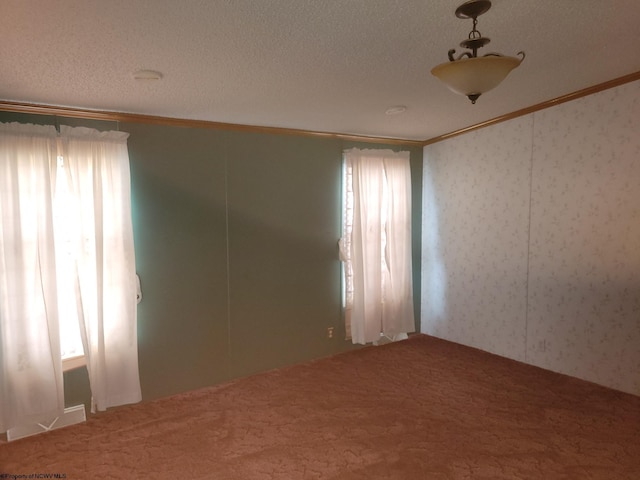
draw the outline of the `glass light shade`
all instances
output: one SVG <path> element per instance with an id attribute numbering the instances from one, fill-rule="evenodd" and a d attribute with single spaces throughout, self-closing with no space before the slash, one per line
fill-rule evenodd
<path id="1" fill-rule="evenodd" d="M 431 73 L 442 81 L 452 91 L 465 96 L 482 94 L 494 88 L 502 82 L 510 72 L 520 64 L 522 59 L 514 57 L 502 56 L 483 56 L 485 57 L 465 58 L 448 62 L 438 65 L 432 69 Z"/>

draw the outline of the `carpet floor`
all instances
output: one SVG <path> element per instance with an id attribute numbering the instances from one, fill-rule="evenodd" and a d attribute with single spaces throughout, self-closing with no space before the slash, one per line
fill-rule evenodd
<path id="1" fill-rule="evenodd" d="M 85 423 L 0 445 L 0 478 L 37 474 L 59 474 L 68 479 L 282 479 L 424 479 L 432 480 L 501 479 L 640 480 L 640 398 L 425 335 L 416 335 L 405 341 L 362 349 L 295 366 L 275 370 L 204 389 L 113 410 L 93 416 Z"/>

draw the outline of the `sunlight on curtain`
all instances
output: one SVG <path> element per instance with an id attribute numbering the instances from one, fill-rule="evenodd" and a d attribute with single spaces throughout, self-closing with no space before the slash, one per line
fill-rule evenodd
<path id="1" fill-rule="evenodd" d="M 73 239 L 79 235 L 73 213 L 75 200 L 70 190 L 65 169 L 64 156 L 58 156 L 53 207 L 53 219 L 55 227 L 57 277 L 59 285 L 74 285 L 76 272 L 75 263 L 75 243 Z M 60 316 L 59 321 L 61 349 L 61 356 L 63 360 L 84 355 L 84 350 L 80 333 L 80 320 L 77 307 L 76 293 L 74 288 L 62 289 L 58 292 L 58 307 Z"/>
<path id="2" fill-rule="evenodd" d="M 78 230 L 75 239 L 78 311 L 81 318 L 80 327 L 85 352 L 94 407 L 101 411 L 112 406 L 141 401 L 141 396 L 138 370 L 137 335 L 137 316 L 135 262 L 131 208 L 129 160 L 126 141 L 129 134 L 122 132 L 99 132 L 86 128 L 76 128 L 61 126 L 61 132 L 68 186 L 74 198 L 74 214 Z"/>
<path id="3" fill-rule="evenodd" d="M 395 338 L 415 330 L 413 307 L 411 241 L 411 182 L 409 156 L 408 152 L 395 153 L 389 150 L 366 150 L 352 149 L 345 151 L 345 174 L 344 203 L 345 207 L 343 236 L 340 242 L 341 257 L 345 264 L 345 289 L 347 332 L 351 334 L 353 343 L 377 342 L 382 334 L 391 338 Z"/>
<path id="4" fill-rule="evenodd" d="M 53 127 L 0 123 L 0 326 L 0 432 L 33 421 L 47 421 L 61 414 L 64 407 L 62 376 L 62 358 L 85 353 L 94 407 L 101 411 L 112 406 L 141 401 L 137 354 L 136 296 L 137 290 L 131 214 L 130 179 L 126 132 L 101 132 L 85 128 L 61 127 L 60 136 Z M 71 337 L 79 333 L 82 346 Z"/>
<path id="5" fill-rule="evenodd" d="M 61 414 L 64 408 L 62 368 L 58 324 L 56 270 L 51 200 L 56 160 L 56 132 L 54 127 L 16 124 L 0 124 L 0 433 L 26 422 L 44 422 Z"/>

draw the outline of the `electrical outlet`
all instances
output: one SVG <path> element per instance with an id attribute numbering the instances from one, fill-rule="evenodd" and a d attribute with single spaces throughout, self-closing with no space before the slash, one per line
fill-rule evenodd
<path id="1" fill-rule="evenodd" d="M 328 327 L 327 330 L 327 338 L 332 340 L 334 332 L 334 327 Z"/>

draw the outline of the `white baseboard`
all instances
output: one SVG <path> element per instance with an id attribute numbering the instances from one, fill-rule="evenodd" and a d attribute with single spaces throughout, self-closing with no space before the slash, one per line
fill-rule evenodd
<path id="1" fill-rule="evenodd" d="M 10 429 L 7 432 L 7 440 L 11 441 L 41 433 L 86 421 L 85 405 L 78 405 L 69 408 L 65 408 L 63 415 L 55 418 L 47 425 L 39 423 L 18 426 Z"/>

